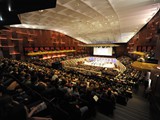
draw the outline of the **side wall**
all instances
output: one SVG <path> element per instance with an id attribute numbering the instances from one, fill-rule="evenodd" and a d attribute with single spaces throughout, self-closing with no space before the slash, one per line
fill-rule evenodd
<path id="1" fill-rule="evenodd" d="M 127 51 L 135 51 L 148 52 L 153 51 L 155 53 L 155 57 L 158 61 L 158 65 L 160 66 L 160 11 L 159 11 L 148 24 L 147 24 L 128 42 L 127 47 Z M 151 71 L 151 75 L 152 85 L 151 83 L 152 90 L 150 98 L 151 107 L 155 114 L 155 116 L 160 114 L 160 70 L 156 68 L 152 70 Z M 154 118 L 158 120 L 160 118 Z M 129 56 L 133 56 L 133 57 L 135 56 L 131 55 Z"/>
<path id="2" fill-rule="evenodd" d="M 78 46 L 80 45 L 78 44 L 85 44 L 73 38 L 58 32 L 46 30 L 41 30 L 22 28 L 10 28 L 9 30 L 3 29 L 5 30 L 0 30 L 0 57 L 4 57 L 16 59 L 24 59 L 25 57 L 25 53 L 30 51 L 41 51 L 45 50 L 46 51 L 51 49 L 52 50 L 66 50 L 73 49 L 77 51 L 73 54 L 80 54 L 87 53 L 88 51 L 86 48 Z"/>

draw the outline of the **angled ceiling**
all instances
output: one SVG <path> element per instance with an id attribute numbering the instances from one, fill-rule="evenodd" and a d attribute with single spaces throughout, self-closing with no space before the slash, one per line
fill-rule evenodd
<path id="1" fill-rule="evenodd" d="M 160 0 L 57 0 L 56 8 L 54 8 L 38 11 L 20 14 L 21 25 L 13 25 L 12 27 L 32 28 L 35 29 L 44 29 L 56 31 L 63 33 L 88 44 L 101 43 L 123 43 L 127 42 L 156 14 L 160 7 Z"/>

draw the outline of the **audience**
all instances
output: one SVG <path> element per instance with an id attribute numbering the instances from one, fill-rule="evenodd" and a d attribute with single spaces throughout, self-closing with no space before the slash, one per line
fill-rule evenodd
<path id="1" fill-rule="evenodd" d="M 83 72 L 68 68 L 62 69 L 55 69 L 49 68 L 43 64 L 42 60 L 36 62 L 30 63 L 4 58 L 0 58 L 0 91 L 2 96 L 9 95 L 16 101 L 20 104 L 22 103 L 30 111 L 31 106 L 37 106 L 39 103 L 39 101 L 44 101 L 48 105 L 46 110 L 50 111 L 43 114 L 43 117 L 49 116 L 51 118 L 55 118 L 60 119 L 62 118 L 61 114 L 64 114 L 63 118 L 67 119 L 71 118 L 72 120 L 80 118 L 80 119 L 84 119 L 87 117 L 95 115 L 97 105 L 102 110 L 103 105 L 100 103 L 105 103 L 106 106 L 111 105 L 109 106 L 110 110 L 107 112 L 112 114 L 114 109 L 116 108 L 116 103 L 118 103 L 126 105 L 128 100 L 132 97 L 132 90 L 135 85 L 141 77 L 141 72 L 136 70 L 131 67 L 131 63 L 134 62 L 129 58 L 124 56 L 117 59 L 121 62 L 127 67 L 126 71 L 122 73 L 118 72 L 116 74 L 112 74 L 112 72 L 105 73 L 100 76 L 96 74 L 91 73 L 90 75 L 84 74 Z M 86 69 L 92 69 L 92 66 L 87 66 Z M 103 69 L 96 67 L 95 69 L 103 70 Z M 51 108 L 55 111 L 51 113 Z M 103 111 L 104 112 L 106 108 L 104 108 Z M 2 119 L 3 115 L 0 115 Z M 44 112 L 44 110 L 41 111 Z M 40 115 L 36 114 L 34 115 Z"/>

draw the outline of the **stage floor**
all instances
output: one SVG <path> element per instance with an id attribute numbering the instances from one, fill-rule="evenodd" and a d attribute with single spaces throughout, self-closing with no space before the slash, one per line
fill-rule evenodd
<path id="1" fill-rule="evenodd" d="M 85 60 L 84 65 L 86 65 L 95 66 L 107 68 L 115 68 L 115 64 L 111 62 L 109 62 L 103 61 L 105 62 L 101 61 L 88 61 L 90 62 L 86 61 Z"/>

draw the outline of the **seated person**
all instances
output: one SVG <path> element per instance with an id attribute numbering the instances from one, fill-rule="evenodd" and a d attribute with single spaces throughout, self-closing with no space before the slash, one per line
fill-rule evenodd
<path id="1" fill-rule="evenodd" d="M 16 101 L 15 101 L 9 96 L 0 96 L 0 120 L 31 120 L 29 119 L 34 120 L 52 120 L 52 118 L 38 117 L 33 117 L 32 119 L 32 115 L 35 113 L 33 112 L 40 111 L 40 109 L 43 110 L 42 107 L 41 108 L 40 106 L 40 105 L 42 106 L 42 103 L 38 105 L 36 106 L 35 107 L 30 113 L 29 112 L 28 114 L 29 110 L 25 105 L 21 104 L 20 104 Z M 43 106 L 45 106 L 44 103 Z"/>

